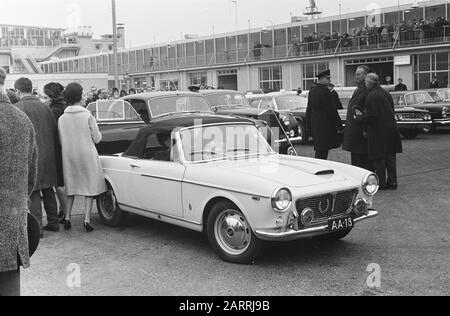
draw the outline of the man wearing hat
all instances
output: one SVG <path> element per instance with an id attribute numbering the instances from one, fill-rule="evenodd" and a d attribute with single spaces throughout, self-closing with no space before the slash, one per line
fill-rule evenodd
<path id="1" fill-rule="evenodd" d="M 333 100 L 333 96 L 329 89 L 329 86 L 331 82 L 331 75 L 330 70 L 326 70 L 318 75 L 318 83 L 311 88 L 309 96 L 307 111 L 307 128 L 313 137 L 315 152 L 315 158 L 326 160 L 328 159 L 329 151 L 340 147 L 341 143 L 340 142 L 338 133 L 342 133 L 343 129 L 344 129 L 336 106 Z"/>

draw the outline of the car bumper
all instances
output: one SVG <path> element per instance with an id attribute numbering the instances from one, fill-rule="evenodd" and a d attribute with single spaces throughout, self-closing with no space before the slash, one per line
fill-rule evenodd
<path id="1" fill-rule="evenodd" d="M 429 127 L 431 127 L 433 123 L 431 121 L 427 122 L 412 122 L 404 121 L 401 121 L 397 122 L 397 124 L 400 129 L 421 129 Z"/>
<path id="2" fill-rule="evenodd" d="M 298 231 L 294 230 L 290 230 L 285 232 L 281 232 L 274 230 L 256 230 L 255 235 L 260 239 L 268 241 L 288 241 L 317 236 L 329 234 L 329 228 L 327 224 L 323 226 L 316 227 L 300 230 Z M 374 210 L 370 210 L 368 214 L 364 216 L 354 219 L 355 224 L 360 222 L 366 220 L 374 218 L 378 216 L 378 212 Z"/>
<path id="3" fill-rule="evenodd" d="M 304 139 L 301 137 L 296 137 L 292 138 L 289 138 L 289 140 L 291 143 L 295 143 L 300 142 Z M 283 144 L 288 143 L 288 140 L 286 139 L 282 139 L 280 140 L 276 140 L 275 143 L 279 144 Z"/>
<path id="4" fill-rule="evenodd" d="M 448 119 L 438 119 L 434 120 L 434 124 L 438 126 L 445 126 L 450 125 L 450 118 L 446 118 Z"/>

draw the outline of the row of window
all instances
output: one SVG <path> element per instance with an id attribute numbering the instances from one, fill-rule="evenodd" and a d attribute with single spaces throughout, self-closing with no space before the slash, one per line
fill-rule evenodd
<path id="1" fill-rule="evenodd" d="M 428 89 L 430 86 L 430 84 L 433 80 L 436 76 L 440 87 L 445 88 L 449 87 L 450 69 L 450 52 L 439 52 L 441 53 L 422 54 L 414 56 L 414 60 L 415 86 L 416 89 Z"/>

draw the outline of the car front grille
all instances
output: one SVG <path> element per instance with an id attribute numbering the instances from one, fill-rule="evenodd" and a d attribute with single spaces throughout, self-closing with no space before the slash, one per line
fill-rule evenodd
<path id="1" fill-rule="evenodd" d="M 400 115 L 404 118 L 402 119 L 411 120 L 417 119 L 422 120 L 423 120 L 424 116 L 424 114 L 420 113 L 403 113 Z"/>
<path id="2" fill-rule="evenodd" d="M 350 212 L 355 201 L 358 193 L 358 189 L 354 189 L 352 190 L 344 191 L 336 193 L 332 193 L 309 198 L 305 199 L 298 200 L 296 203 L 296 209 L 300 215 L 306 208 L 311 208 L 314 213 L 314 220 L 312 224 L 317 224 L 327 222 L 329 218 L 331 218 L 339 216 L 344 215 Z M 301 220 L 300 220 L 299 224 L 302 225 Z"/>

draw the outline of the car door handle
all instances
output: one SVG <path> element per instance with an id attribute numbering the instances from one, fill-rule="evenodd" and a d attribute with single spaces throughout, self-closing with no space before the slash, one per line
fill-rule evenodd
<path id="1" fill-rule="evenodd" d="M 130 167 L 134 169 L 140 169 L 141 167 L 137 165 L 131 164 L 130 163 Z"/>

